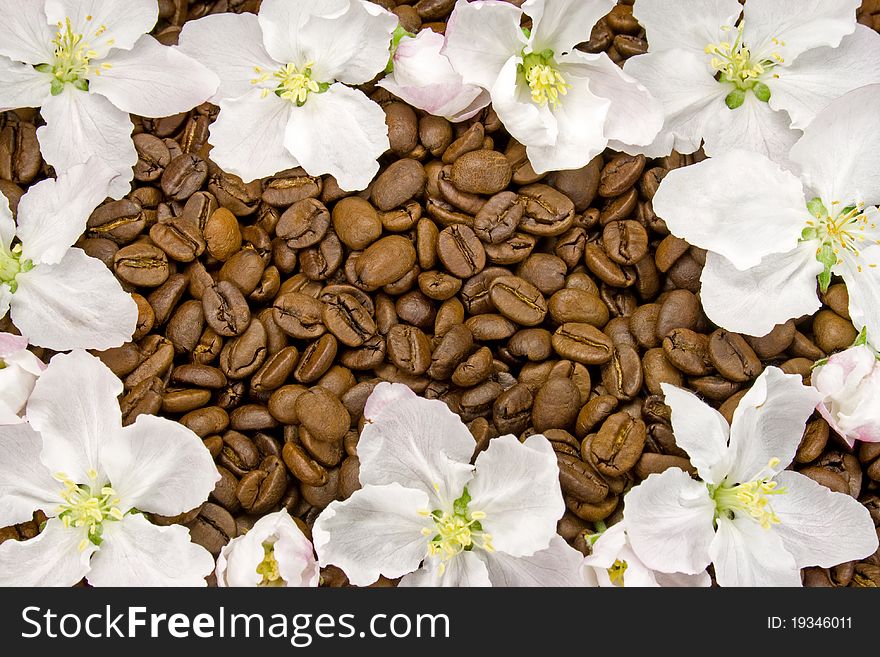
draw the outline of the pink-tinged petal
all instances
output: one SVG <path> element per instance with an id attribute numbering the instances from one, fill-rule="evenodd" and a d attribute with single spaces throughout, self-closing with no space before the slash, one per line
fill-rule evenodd
<path id="1" fill-rule="evenodd" d="M 0 333 L 0 359 L 4 359 L 22 350 L 26 349 L 28 342 L 27 338 L 23 336 L 6 333 Z"/>

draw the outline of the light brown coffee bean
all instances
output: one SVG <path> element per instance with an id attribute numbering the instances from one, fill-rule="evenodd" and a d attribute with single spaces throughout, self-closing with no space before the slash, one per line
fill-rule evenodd
<path id="1" fill-rule="evenodd" d="M 454 225 L 446 228 L 441 231 L 438 238 L 437 249 L 438 256 L 445 267 L 451 274 L 460 278 L 469 278 L 481 271 L 485 267 L 486 255 L 484 247 L 470 227 L 463 225 Z"/>
<path id="2" fill-rule="evenodd" d="M 491 150 L 480 149 L 466 153 L 457 158 L 452 166 L 451 175 L 451 181 L 459 190 L 470 193 L 491 195 L 500 192 L 507 187 L 512 175 L 512 169 L 510 163 L 502 153 Z"/>
<path id="3" fill-rule="evenodd" d="M 311 434 L 317 440 L 332 442 L 341 440 L 349 428 L 351 420 L 348 412 L 337 397 L 328 390 L 320 386 L 315 386 L 297 397 L 295 403 L 296 413 L 300 422 Z"/>
<path id="4" fill-rule="evenodd" d="M 607 362 L 611 359 L 613 347 L 611 339 L 594 326 L 584 323 L 570 322 L 560 326 L 553 335 L 552 344 L 555 351 L 562 357 L 587 365 L 599 365 Z"/>
<path id="5" fill-rule="evenodd" d="M 609 476 L 618 476 L 627 472 L 635 465 L 642 453 L 646 439 L 646 425 L 639 419 L 633 419 L 628 413 L 619 412 L 612 415 L 603 423 L 591 445 L 591 452 L 599 472 Z"/>
<path id="6" fill-rule="evenodd" d="M 395 161 L 390 165 L 377 177 L 372 186 L 371 201 L 379 210 L 386 211 L 402 205 L 423 191 L 427 181 L 427 175 L 422 165 L 416 160 L 405 158 Z"/>
<path id="7" fill-rule="evenodd" d="M 490 299 L 501 314 L 523 326 L 535 326 L 542 323 L 547 313 L 547 303 L 540 291 L 530 283 L 518 277 L 512 276 L 503 276 L 493 279 L 490 288 Z"/>
<path id="8" fill-rule="evenodd" d="M 226 281 L 220 281 L 216 285 L 206 288 L 202 297 L 202 303 L 205 319 L 209 326 L 219 335 L 228 337 L 242 334 L 247 328 L 250 323 L 251 316 L 248 304 L 238 287 Z"/>
<path id="9" fill-rule="evenodd" d="M 328 479 L 328 474 L 326 470 L 306 453 L 301 447 L 293 443 L 288 442 L 284 446 L 282 452 L 282 458 L 289 471 L 302 483 L 312 486 L 321 486 L 327 483 Z"/>
<path id="10" fill-rule="evenodd" d="M 382 238 L 370 245 L 360 256 L 355 263 L 354 267 L 359 283 L 373 289 L 395 282 L 412 270 L 416 262 L 417 254 L 411 241 L 405 237 L 393 235 Z"/>
<path id="11" fill-rule="evenodd" d="M 697 333 L 687 328 L 674 328 L 662 341 L 663 351 L 668 361 L 680 371 L 693 376 L 700 376 L 708 374 L 712 371 L 713 362 L 710 358 L 709 349 L 709 341 L 705 335 Z"/>
<path id="12" fill-rule="evenodd" d="M 536 431 L 540 432 L 550 428 L 572 428 L 580 408 L 580 394 L 577 387 L 569 378 L 551 378 L 539 388 L 535 396 L 532 411 L 532 423 Z"/>
<path id="13" fill-rule="evenodd" d="M 718 329 L 709 336 L 708 350 L 709 356 L 714 366 L 722 376 L 733 381 L 742 382 L 749 380 L 758 376 L 762 369 L 761 362 L 746 340 L 739 334 L 728 332 L 722 329 Z"/>
<path id="14" fill-rule="evenodd" d="M 431 345 L 426 335 L 416 327 L 402 324 L 397 324 L 390 329 L 386 338 L 386 346 L 389 359 L 400 369 L 410 375 L 421 375 L 427 371 L 431 363 Z"/>

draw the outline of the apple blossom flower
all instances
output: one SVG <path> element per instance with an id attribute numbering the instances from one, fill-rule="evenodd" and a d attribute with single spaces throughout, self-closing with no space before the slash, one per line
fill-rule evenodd
<path id="1" fill-rule="evenodd" d="M 46 367 L 44 363 L 27 349 L 28 338 L 7 333 L 0 333 L 0 425 L 23 422 L 20 415 L 38 377 Z"/>
<path id="2" fill-rule="evenodd" d="M 706 571 L 693 575 L 678 573 L 665 573 L 648 568 L 635 553 L 629 543 L 625 529 L 625 523 L 621 521 L 592 538 L 592 553 L 583 560 L 584 577 L 592 586 L 607 587 L 707 587 L 711 585 L 711 579 Z"/>
<path id="3" fill-rule="evenodd" d="M 864 85 L 880 82 L 880 37 L 872 29 L 856 24 L 855 13 L 861 0 L 839 0 L 832 2 L 789 0 L 747 0 L 744 7 L 736 0 L 637 0 L 632 11 L 645 30 L 649 46 L 648 53 L 628 59 L 623 69 L 645 86 L 662 103 L 666 116 L 664 127 L 654 145 L 642 151 L 651 156 L 667 155 L 672 149 L 682 153 L 693 153 L 702 145 L 707 155 L 716 156 L 737 149 L 753 150 L 787 166 L 787 152 L 803 130 L 829 101 Z"/>
<path id="4" fill-rule="evenodd" d="M 444 37 L 429 29 L 424 29 L 413 37 L 403 35 L 392 56 L 392 71 L 377 84 L 407 103 L 436 116 L 441 116 L 453 122 L 460 122 L 472 117 L 489 104 L 490 98 L 487 92 L 476 85 L 464 84 L 460 75 L 455 71 L 447 58 L 441 52 L 445 42 Z"/>
<path id="5" fill-rule="evenodd" d="M 99 359 L 80 349 L 55 356 L 38 380 L 26 406 L 27 423 L 0 426 L 0 527 L 30 520 L 34 511 L 40 509 L 50 518 L 37 536 L 25 541 L 8 540 L 0 545 L 0 586 L 71 586 L 85 577 L 94 586 L 203 586 L 215 563 L 206 549 L 191 543 L 188 531 L 182 526 L 155 526 L 141 512 L 173 516 L 203 504 L 220 477 L 210 455 L 197 435 L 179 423 L 149 415 L 140 415 L 132 426 L 123 427 L 117 397 L 123 392 L 123 384 Z"/>
<path id="6" fill-rule="evenodd" d="M 857 439 L 866 442 L 880 442 L 880 363 L 874 351 L 863 343 L 832 355 L 813 369 L 811 384 L 823 395 L 817 409 L 833 429 L 852 447 Z"/>
<path id="7" fill-rule="evenodd" d="M 0 0 L 0 111 L 24 107 L 39 107 L 46 124 L 36 130 L 44 159 L 60 173 L 95 156 L 101 156 L 118 175 L 111 184 L 110 197 L 119 198 L 129 192 L 137 155 L 131 136 L 133 125 L 128 113 L 149 117 L 163 117 L 186 111 L 203 102 L 217 89 L 218 80 L 210 71 L 188 57 L 160 43 L 147 34 L 158 20 L 157 0 Z"/>
<path id="8" fill-rule="evenodd" d="M 556 535 L 556 522 L 564 511 L 556 458 L 548 440 L 537 434 L 520 443 L 513 435 L 494 438 L 472 467 L 470 463 L 476 442 L 464 424 L 442 401 L 418 398 L 405 385 L 384 383 L 377 385 L 363 411 L 367 421 L 358 443 L 361 488 L 345 501 L 333 501 L 314 523 L 313 538 L 320 565 L 336 564 L 354 585 L 369 585 L 381 575 L 391 578 L 403 577 L 400 586 L 572 586 L 583 582 L 580 567 L 583 557 Z"/>
<path id="9" fill-rule="evenodd" d="M 529 0 L 520 7 L 494 0 L 471 2 L 459 0 L 447 24 L 445 54 L 466 84 L 477 85 L 489 91 L 495 111 L 509 133 L 525 146 L 530 163 L 536 172 L 581 168 L 610 144 L 615 148 L 626 149 L 628 145 L 644 146 L 653 142 L 663 123 L 662 108 L 646 89 L 612 62 L 605 53 L 589 54 L 574 49 L 575 45 L 589 39 L 591 27 L 615 5 L 614 0 Z M 533 20 L 531 30 L 524 30 L 519 26 L 525 14 Z"/>
<path id="10" fill-rule="evenodd" d="M 13 323 L 33 344 L 60 351 L 75 348 L 105 349 L 118 346 L 131 338 L 137 323 L 137 306 L 112 273 L 101 261 L 72 246 L 85 229 L 88 216 L 106 198 L 111 181 L 116 174 L 100 159 L 92 158 L 86 164 L 76 165 L 55 179 L 48 179 L 31 186 L 17 206 L 17 227 L 6 198 L 0 193 L 0 318 L 10 312 Z"/>
<path id="11" fill-rule="evenodd" d="M 216 72 L 222 81 L 212 101 L 221 108 L 217 120 L 210 126 L 211 159 L 221 167 L 249 182 L 299 165 L 312 175 L 333 174 L 343 190 L 364 189 L 379 169 L 377 158 L 390 148 L 384 111 L 364 94 L 350 86 L 367 82 L 384 70 L 388 62 L 390 40 L 397 23 L 396 16 L 364 0 L 313 0 L 309 2 L 291 2 L 287 0 L 263 0 L 258 14 L 216 14 L 186 23 L 181 33 L 178 47 Z"/>
<path id="12" fill-rule="evenodd" d="M 880 102 L 880 85 L 870 85 L 834 100 L 815 118 L 792 149 L 789 159 L 801 169 L 800 178 L 784 170 L 761 154 L 738 150 L 668 173 L 653 199 L 653 207 L 674 235 L 709 251 L 701 277 L 701 298 L 706 314 L 714 323 L 732 331 L 759 336 L 791 318 L 813 313 L 821 306 L 817 293 L 816 277 L 823 292 L 828 287 L 833 273 L 841 276 L 848 286 L 850 315 L 857 328 L 867 327 L 869 338 L 880 335 L 880 235 L 878 227 L 880 194 L 880 142 L 873 110 Z"/>
<path id="13" fill-rule="evenodd" d="M 768 367 L 738 404 L 730 426 L 722 415 L 691 393 L 668 384 L 662 384 L 677 444 L 688 453 L 701 478 L 696 480 L 679 468 L 671 468 L 659 474 L 653 474 L 626 494 L 624 513 L 627 535 L 635 555 L 649 568 L 666 572 L 699 573 L 713 562 L 717 584 L 724 586 L 801 586 L 800 568 L 811 566 L 829 567 L 873 554 L 879 543 L 868 509 L 847 494 L 833 492 L 800 473 L 783 469 L 793 461 L 808 419 L 822 396 L 813 388 L 802 385 L 800 375 L 786 375 L 776 367 Z"/>
<path id="14" fill-rule="evenodd" d="M 246 587 L 261 586 L 284 587 L 313 587 L 319 585 L 320 573 L 311 544 L 285 509 L 261 517 L 245 535 L 236 537 L 223 547 L 217 561 L 216 573 L 217 583 L 219 587 Z"/>

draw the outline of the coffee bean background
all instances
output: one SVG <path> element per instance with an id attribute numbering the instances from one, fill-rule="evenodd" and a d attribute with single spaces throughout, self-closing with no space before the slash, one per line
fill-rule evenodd
<path id="1" fill-rule="evenodd" d="M 125 383 L 120 403 L 126 425 L 144 412 L 176 419 L 202 437 L 222 476 L 208 503 L 176 518 L 152 518 L 159 523 L 181 522 L 214 556 L 232 538 L 247 531 L 260 516 L 285 507 L 308 536 L 315 518 L 333 500 L 344 500 L 359 488 L 357 446 L 366 399 L 379 381 L 401 382 L 427 398 L 441 399 L 471 427 L 476 455 L 497 435 L 544 433 L 556 449 L 567 510 L 557 526 L 562 537 L 584 552 L 594 522 L 619 520 L 624 492 L 644 478 L 673 466 L 693 471 L 686 453 L 676 445 L 660 385 L 665 382 L 689 388 L 728 417 L 763 367 L 774 365 L 809 380 L 812 362 L 850 345 L 857 334 L 848 317 L 846 286 L 835 280 L 816 315 L 789 321 L 762 338 L 743 336 L 715 327 L 701 311 L 699 280 L 706 253 L 673 236 L 653 211 L 651 199 L 667 172 L 703 158 L 674 154 L 655 160 L 608 151 L 579 170 L 538 175 L 490 108 L 460 125 L 426 115 L 371 84 L 362 88 L 385 109 L 391 146 L 371 187 L 354 195 L 340 190 L 332 176 L 314 177 L 297 168 L 251 183 L 219 170 L 210 159 L 208 129 L 218 110 L 207 103 L 185 114 L 159 119 L 134 118 L 138 160 L 131 194 L 95 209 L 77 246 L 106 263 L 137 302 L 140 317 L 132 343 L 97 354 Z M 880 526 L 880 444 L 861 444 L 850 450 L 817 414 L 809 422 L 793 467 L 819 483 L 863 501 Z M 27 187 L 53 173 L 41 159 L 35 134 L 42 120 L 34 109 L 0 113 L 0 189 L 14 208 Z M 648 48 L 629 2 L 623 1 L 598 23 L 580 50 L 606 53 L 618 64 Z M 160 21 L 153 33 L 163 43 L 174 44 L 183 23 L 211 13 L 257 11 L 259 0 L 159 0 Z M 880 586 L 880 554 L 860 562 L 804 571 L 807 586 Z M 454 0 L 380 1 L 409 30 L 443 30 Z M 39 513 L 32 522 L 0 529 L 0 541 L 33 537 L 43 519 Z M 880 0 L 864 0 L 858 22 L 880 30 Z M 333 567 L 322 570 L 324 585 L 346 585 L 345 574 Z M 6 318 L 0 329 L 14 330 Z"/>

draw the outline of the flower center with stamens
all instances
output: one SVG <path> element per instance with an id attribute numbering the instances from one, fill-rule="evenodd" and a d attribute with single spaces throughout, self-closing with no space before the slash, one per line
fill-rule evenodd
<path id="1" fill-rule="evenodd" d="M 11 293 L 15 293 L 18 287 L 17 276 L 22 273 L 29 271 L 34 267 L 30 260 L 21 260 L 22 247 L 19 243 L 8 253 L 0 246 L 0 284 L 7 284 Z"/>
<path id="2" fill-rule="evenodd" d="M 552 50 L 546 50 L 540 53 L 523 54 L 523 61 L 519 66 L 519 71 L 523 76 L 530 89 L 530 94 L 533 102 L 542 107 L 549 103 L 554 109 L 560 104 L 560 97 L 566 95 L 571 85 L 567 84 L 554 58 Z"/>
<path id="3" fill-rule="evenodd" d="M 257 586 L 270 587 L 278 587 L 284 585 L 284 581 L 280 574 L 279 567 L 274 552 L 274 542 L 267 541 L 263 543 L 264 555 L 264 559 L 256 566 L 256 572 L 262 576 L 262 579 Z"/>
<path id="4" fill-rule="evenodd" d="M 610 581 L 613 585 L 623 587 L 624 585 L 624 575 L 628 565 L 626 561 L 624 560 L 617 559 L 611 567 L 607 569 Z"/>
<path id="5" fill-rule="evenodd" d="M 57 516 L 62 522 L 65 528 L 87 528 L 87 537 L 82 540 L 79 546 L 80 551 L 84 551 L 89 542 L 100 546 L 102 539 L 104 521 L 120 521 L 125 515 L 119 507 L 120 500 L 114 489 L 108 485 L 103 486 L 96 492 L 91 485 L 78 485 L 63 473 L 58 473 L 53 477 L 65 486 L 60 495 L 64 501 L 58 508 Z M 88 476 L 94 481 L 97 477 L 97 472 L 91 471 Z"/>
<path id="6" fill-rule="evenodd" d="M 453 504 L 452 512 L 446 510 L 420 511 L 420 515 L 429 516 L 434 520 L 434 528 L 422 528 L 422 534 L 429 538 L 427 550 L 429 556 L 437 556 L 441 558 L 440 575 L 445 571 L 446 562 L 464 551 L 470 551 L 477 548 L 490 552 L 494 551 L 491 535 L 484 532 L 480 521 L 486 518 L 485 512 L 471 511 L 467 507 L 471 499 L 466 487 L 463 493 Z"/>
<path id="7" fill-rule="evenodd" d="M 84 39 L 84 35 L 73 31 L 70 18 L 66 18 L 64 22 L 58 22 L 56 34 L 52 41 L 54 56 L 54 62 L 50 64 L 42 64 L 35 67 L 38 71 L 52 74 L 51 91 L 52 95 L 57 95 L 62 92 L 66 84 L 71 84 L 76 88 L 84 91 L 88 91 L 88 82 L 86 78 L 89 72 L 90 61 L 98 55 Z M 99 36 L 107 30 L 106 26 L 102 25 L 95 31 L 95 36 Z M 92 20 L 92 16 L 88 16 L 86 20 Z"/>
<path id="8" fill-rule="evenodd" d="M 768 102 L 772 94 L 769 88 L 761 79 L 777 65 L 784 63 L 784 58 L 777 52 L 771 53 L 769 58 L 755 57 L 749 48 L 743 42 L 743 23 L 741 22 L 734 28 L 727 26 L 720 27 L 723 32 L 732 32 L 735 28 L 735 37 L 732 42 L 728 40 L 708 44 L 705 48 L 705 54 L 711 55 L 710 64 L 719 82 L 726 84 L 733 85 L 734 89 L 727 95 L 725 102 L 730 109 L 736 109 L 745 102 L 746 93 L 751 91 L 758 100 Z M 778 46 L 785 46 L 784 42 L 773 38 L 773 43 Z"/>
<path id="9" fill-rule="evenodd" d="M 781 522 L 771 505 L 770 498 L 775 495 L 785 494 L 787 491 L 784 487 L 780 488 L 772 478 L 776 474 L 772 471 L 780 462 L 778 458 L 772 458 L 765 469 L 760 472 L 750 481 L 733 485 L 722 484 L 717 486 L 709 485 L 710 496 L 714 499 L 716 509 L 715 518 L 725 514 L 731 517 L 735 511 L 745 512 L 765 529 Z"/>
<path id="10" fill-rule="evenodd" d="M 820 244 L 817 248 L 816 255 L 817 260 L 824 265 L 824 270 L 819 276 L 820 289 L 825 292 L 830 284 L 832 267 L 842 263 L 842 253 L 848 251 L 858 259 L 861 247 L 867 240 L 866 233 L 876 231 L 877 227 L 876 220 L 865 213 L 865 204 L 861 202 L 843 207 L 839 201 L 832 202 L 830 212 L 820 198 L 815 198 L 807 203 L 807 208 L 813 218 L 806 222 L 807 227 L 802 231 L 801 241 L 819 240 Z M 862 272 L 862 265 L 858 264 L 857 271 Z M 879 243 L 875 238 L 871 243 Z M 877 267 L 872 262 L 869 267 Z"/>
<path id="11" fill-rule="evenodd" d="M 253 69 L 259 75 L 250 81 L 254 85 L 273 80 L 277 85 L 273 92 L 279 97 L 294 103 L 299 107 L 303 106 L 311 93 L 319 94 L 326 92 L 332 83 L 326 82 L 318 82 L 312 78 L 312 69 L 313 63 L 309 62 L 300 68 L 290 62 L 273 73 L 266 71 L 258 66 Z M 268 96 L 270 89 L 263 89 L 263 97 Z"/>

